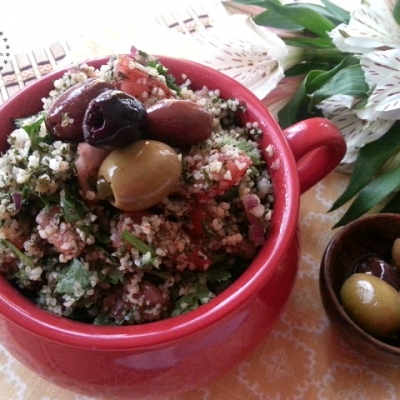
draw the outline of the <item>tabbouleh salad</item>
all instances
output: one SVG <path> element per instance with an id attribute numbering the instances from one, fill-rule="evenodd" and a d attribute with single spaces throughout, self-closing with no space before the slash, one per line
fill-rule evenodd
<path id="1" fill-rule="evenodd" d="M 131 56 L 114 56 L 98 70 L 85 64 L 75 66 L 54 82 L 54 88 L 44 100 L 43 111 L 36 115 L 16 121 L 17 128 L 8 137 L 9 149 L 0 156 L 0 272 L 22 293 L 43 309 L 57 315 L 88 323 L 106 325 L 133 325 L 169 318 L 193 310 L 212 299 L 231 284 L 246 268 L 262 245 L 270 223 L 274 198 L 270 177 L 258 144 L 261 132 L 256 123 L 238 126 L 236 116 L 244 111 L 246 106 L 238 99 L 221 99 L 218 90 L 191 90 L 189 76 L 179 86 L 157 59 L 140 51 Z M 157 204 L 145 210 L 127 212 L 116 208 L 107 201 L 99 199 L 89 171 L 100 166 L 82 168 L 82 164 L 93 162 L 90 144 L 63 140 L 49 133 L 45 123 L 47 112 L 58 97 L 70 87 L 94 77 L 117 85 L 133 79 L 129 74 L 121 74 L 121 64 L 151 80 L 143 81 L 148 90 L 143 96 L 136 95 L 147 108 L 165 96 L 195 102 L 212 113 L 212 132 L 209 138 L 196 145 L 175 149 L 181 162 L 182 172 L 175 188 Z"/>

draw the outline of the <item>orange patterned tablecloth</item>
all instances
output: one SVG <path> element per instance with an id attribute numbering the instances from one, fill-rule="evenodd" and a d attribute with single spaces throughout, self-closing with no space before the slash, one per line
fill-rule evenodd
<path id="1" fill-rule="evenodd" d="M 400 398 L 399 366 L 380 364 L 373 362 L 355 351 L 346 343 L 337 336 L 325 314 L 320 300 L 318 282 L 320 260 L 325 247 L 334 232 L 331 228 L 344 210 L 327 213 L 333 201 L 343 190 L 348 181 L 348 176 L 334 172 L 302 196 L 299 224 L 301 251 L 301 257 L 298 278 L 286 309 L 278 323 L 269 336 L 242 362 L 233 368 L 231 372 L 216 381 L 193 392 L 173 397 L 166 397 L 166 400 L 281 400 L 304 399 L 387 400 Z M 94 399 L 78 395 L 49 383 L 28 370 L 8 353 L 0 343 L 0 400 L 108 400 L 101 397 Z M 140 400 L 133 396 L 131 400 Z"/>
<path id="2" fill-rule="evenodd" d="M 299 223 L 301 254 L 298 277 L 293 293 L 281 318 L 269 336 L 249 356 L 226 375 L 214 382 L 193 392 L 172 397 L 167 396 L 165 400 L 279 400 L 305 399 L 386 400 L 400 398 L 399 366 L 376 364 L 355 351 L 334 332 L 323 310 L 319 294 L 319 265 L 324 249 L 334 232 L 331 228 L 343 213 L 343 209 L 331 213 L 327 212 L 334 201 L 344 189 L 348 181 L 349 176 L 334 172 L 302 196 Z M 91 399 L 60 388 L 36 375 L 14 359 L 0 342 L 0 400 L 109 400 L 104 398 Z M 15 35 L 11 36 L 15 59 L 13 65 L 3 69 L 0 75 L 0 103 L 34 79 L 56 67 L 68 47 L 51 46 L 43 52 L 33 51 L 28 58 L 18 55 Z M 10 32 L 11 28 L 1 25 L 5 32 Z M 20 0 L 6 4 L 18 4 Z M 140 400 L 133 396 L 131 400 Z"/>

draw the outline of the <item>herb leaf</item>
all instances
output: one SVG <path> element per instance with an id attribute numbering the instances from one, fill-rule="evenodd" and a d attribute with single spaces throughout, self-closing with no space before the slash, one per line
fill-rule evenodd
<path id="1" fill-rule="evenodd" d="M 199 305 L 208 303 L 215 295 L 208 289 L 206 285 L 203 285 L 199 283 L 196 283 L 191 286 L 193 293 L 183 296 L 174 303 L 174 307 L 171 311 L 171 316 L 176 316 L 198 308 Z"/>
<path id="2" fill-rule="evenodd" d="M 153 256 L 155 256 L 156 255 L 154 249 L 147 245 L 136 236 L 134 235 L 130 232 L 126 230 L 124 231 L 123 231 L 120 238 L 127 242 L 138 250 L 140 253 L 144 254 L 149 253 Z"/>
<path id="3" fill-rule="evenodd" d="M 31 142 L 31 151 L 40 150 L 40 143 L 46 142 L 45 143 L 49 142 L 49 136 L 47 135 L 41 138 L 40 134 L 41 126 L 45 119 L 45 113 L 39 113 L 34 117 L 35 119 L 33 122 L 26 125 L 21 124 L 27 119 L 24 118 L 15 120 L 15 124 L 19 127 L 25 130 L 28 135 Z"/>
<path id="4" fill-rule="evenodd" d="M 135 248 L 144 256 L 140 264 L 136 266 L 140 267 L 145 267 L 148 265 L 152 265 L 157 268 L 159 267 L 160 261 L 154 249 L 146 244 L 136 236 L 126 230 L 121 233 L 121 239 L 125 241 Z M 149 255 L 150 257 L 146 256 Z"/>
<path id="5" fill-rule="evenodd" d="M 23 264 L 33 269 L 36 267 L 32 259 L 27 256 L 22 252 L 14 245 L 10 242 L 4 239 L 0 239 L 0 244 L 10 249 L 20 260 Z"/>
<path id="6" fill-rule="evenodd" d="M 75 222 L 84 218 L 89 211 L 89 210 L 82 200 L 80 199 L 74 186 L 67 186 L 64 190 L 60 192 L 60 204 L 62 208 L 64 218 L 68 222 Z"/>
<path id="7" fill-rule="evenodd" d="M 91 278 L 97 276 L 97 271 L 91 271 L 86 268 L 84 263 L 77 259 L 74 259 L 68 267 L 60 273 L 59 279 L 56 285 L 55 290 L 56 293 L 73 295 L 76 297 L 82 297 L 83 293 L 82 291 L 82 295 L 77 294 L 77 286 L 84 290 L 91 287 Z"/>

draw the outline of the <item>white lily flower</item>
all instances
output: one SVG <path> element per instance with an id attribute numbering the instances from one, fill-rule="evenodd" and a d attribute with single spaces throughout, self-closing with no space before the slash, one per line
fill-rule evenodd
<path id="1" fill-rule="evenodd" d="M 324 116 L 333 122 L 341 132 L 346 141 L 347 149 L 346 154 L 342 161 L 342 164 L 351 164 L 355 162 L 360 148 L 367 144 L 378 139 L 384 135 L 390 128 L 394 124 L 395 120 L 387 120 L 373 117 L 372 121 L 365 117 L 364 109 L 359 110 L 353 106 L 360 100 L 349 95 L 335 95 L 322 101 L 317 107 L 322 110 Z"/>
<path id="2" fill-rule="evenodd" d="M 366 81 L 372 91 L 365 108 L 365 112 L 374 115 L 379 118 L 390 120 L 395 120 L 400 119 L 400 49 L 392 49 L 390 50 L 373 52 L 361 56 L 360 64 L 364 72 Z"/>
<path id="3" fill-rule="evenodd" d="M 334 29 L 330 34 L 334 44 L 341 51 L 359 54 L 367 53 L 375 50 L 400 47 L 400 28 L 394 19 L 392 13 L 394 6 L 394 0 L 371 0 L 369 1 L 364 1 L 352 12 L 350 20 L 348 24 L 341 24 Z"/>
<path id="4" fill-rule="evenodd" d="M 202 52 L 198 53 L 197 61 L 210 66 L 235 79 L 252 91 L 256 96 L 262 99 L 275 88 L 284 75 L 284 70 L 298 61 L 302 53 L 300 49 L 295 48 L 289 52 L 288 48 L 278 36 L 268 30 L 258 27 L 248 16 L 236 14 L 223 19 L 219 19 L 210 29 L 199 29 L 194 36 L 201 44 Z"/>

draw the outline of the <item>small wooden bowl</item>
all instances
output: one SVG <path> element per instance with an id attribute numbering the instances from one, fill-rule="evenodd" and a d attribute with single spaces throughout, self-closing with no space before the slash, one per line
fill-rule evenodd
<path id="1" fill-rule="evenodd" d="M 396 238 L 400 237 L 400 214 L 382 213 L 363 217 L 341 228 L 330 241 L 325 251 L 321 261 L 319 282 L 321 299 L 326 313 L 339 334 L 349 343 L 363 354 L 374 360 L 400 364 L 400 348 L 395 345 L 377 339 L 367 333 L 356 324 L 348 315 L 341 304 L 339 295 L 341 287 L 350 274 L 356 260 L 366 254 L 377 253 L 383 260 L 390 261 L 392 244 Z"/>

